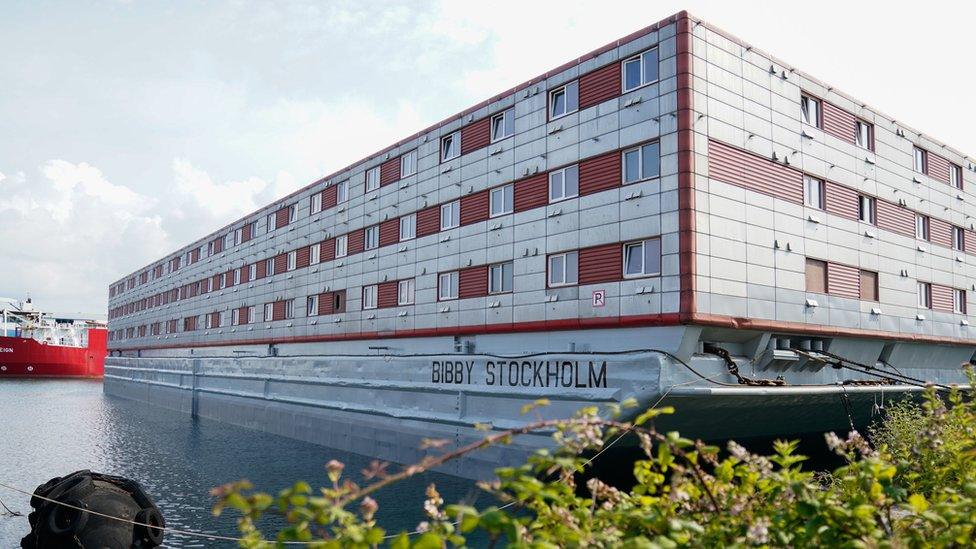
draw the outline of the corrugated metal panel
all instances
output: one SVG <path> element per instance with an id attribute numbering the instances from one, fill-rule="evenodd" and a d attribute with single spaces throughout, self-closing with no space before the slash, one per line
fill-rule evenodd
<path id="1" fill-rule="evenodd" d="M 803 204 L 802 174 L 797 170 L 778 164 L 773 161 L 714 140 L 709 140 L 708 161 L 709 177 L 718 180 L 799 204 Z"/>
<path id="2" fill-rule="evenodd" d="M 622 280 L 623 267 L 622 262 L 622 244 L 618 243 L 604 245 L 581 249 L 579 253 L 579 266 L 578 279 L 580 284 L 589 284 Z"/>
<path id="3" fill-rule="evenodd" d="M 248 265 L 245 265 L 240 268 L 241 274 L 240 279 L 242 284 L 250 281 L 249 277 L 250 275 L 250 270 Z"/>
<path id="4" fill-rule="evenodd" d="M 290 220 L 289 211 L 289 207 L 285 206 L 276 212 L 276 228 L 280 228 L 288 225 Z"/>
<path id="5" fill-rule="evenodd" d="M 286 310 L 286 305 L 284 301 L 280 300 L 274 302 L 273 305 L 272 316 L 273 320 L 284 320 L 286 316 L 285 314 Z"/>
<path id="6" fill-rule="evenodd" d="M 621 151 L 615 151 L 582 161 L 579 165 L 579 194 L 583 196 L 619 186 L 622 180 L 621 165 Z"/>
<path id="7" fill-rule="evenodd" d="M 223 251 L 224 238 L 218 238 L 211 241 L 212 248 L 215 254 Z"/>
<path id="8" fill-rule="evenodd" d="M 421 237 L 437 233 L 440 229 L 440 207 L 436 205 L 421 210 L 417 212 L 416 231 L 416 236 Z"/>
<path id="9" fill-rule="evenodd" d="M 464 154 L 487 146 L 490 142 L 490 118 L 487 117 L 468 124 L 461 129 L 461 153 Z"/>
<path id="10" fill-rule="evenodd" d="M 621 92 L 621 65 L 618 61 L 607 66 L 588 73 L 579 79 L 579 108 L 583 109 L 618 96 Z"/>
<path id="11" fill-rule="evenodd" d="M 517 181 L 514 185 L 514 211 L 519 212 L 543 206 L 548 203 L 548 173 L 541 173 L 523 180 Z"/>
<path id="12" fill-rule="evenodd" d="M 321 191 L 323 196 L 322 201 L 323 210 L 329 208 L 335 207 L 337 204 L 337 188 L 334 184 Z"/>
<path id="13" fill-rule="evenodd" d="M 845 265 L 833 263 L 828 263 L 827 278 L 827 290 L 829 294 L 855 299 L 859 299 L 860 295 L 860 278 L 859 269 Z"/>
<path id="14" fill-rule="evenodd" d="M 224 281 L 225 287 L 230 287 L 234 285 L 233 269 L 224 273 Z M 191 288 L 191 293 L 195 294 L 194 288 Z"/>
<path id="15" fill-rule="evenodd" d="M 395 307 L 397 304 L 397 297 L 398 281 L 390 281 L 377 284 L 377 308 L 386 308 Z"/>
<path id="16" fill-rule="evenodd" d="M 336 291 L 319 294 L 318 313 L 320 315 L 339 313 L 345 312 L 345 298 L 346 290 L 338 290 Z"/>
<path id="17" fill-rule="evenodd" d="M 858 193 L 852 189 L 829 181 L 825 182 L 826 190 L 826 212 L 851 219 L 858 219 Z"/>
<path id="18" fill-rule="evenodd" d="M 395 244 L 399 241 L 399 218 L 394 218 L 383 222 L 380 224 L 379 245 L 384 246 Z"/>
<path id="19" fill-rule="evenodd" d="M 380 185 L 382 186 L 397 182 L 400 178 L 400 158 L 396 157 L 386 161 L 380 166 Z"/>
<path id="20" fill-rule="evenodd" d="M 952 246 L 952 226 L 948 223 L 942 220 L 934 218 L 930 218 L 930 241 L 935 244 L 949 248 Z"/>
<path id="21" fill-rule="evenodd" d="M 305 246 L 297 250 L 296 259 L 296 268 L 300 268 L 307 267 L 310 262 L 310 246 Z"/>
<path id="22" fill-rule="evenodd" d="M 195 263 L 195 262 L 199 261 L 200 257 L 200 250 L 201 249 L 197 248 L 191 251 L 191 261 Z M 144 273 L 144 277 L 145 279 L 145 274 Z M 143 282 L 145 282 L 144 278 Z"/>
<path id="23" fill-rule="evenodd" d="M 348 234 L 347 247 L 347 254 L 350 255 L 364 251 L 365 228 L 355 230 Z"/>
<path id="24" fill-rule="evenodd" d="M 252 233 L 252 227 L 253 227 L 252 223 L 247 223 L 242 229 L 242 242 L 246 242 L 251 240 L 253 236 Z"/>
<path id="25" fill-rule="evenodd" d="M 932 304 L 932 308 L 939 311 L 952 312 L 954 309 L 953 288 L 941 285 L 931 284 Z"/>
<path id="26" fill-rule="evenodd" d="M 823 101 L 823 126 L 824 132 L 851 144 L 855 144 L 855 116 L 852 114 L 830 103 Z"/>
<path id="27" fill-rule="evenodd" d="M 488 291 L 488 265 L 467 268 L 459 271 L 459 298 L 467 298 L 483 296 L 487 295 Z"/>
<path id="28" fill-rule="evenodd" d="M 274 273 L 277 274 L 283 273 L 287 271 L 287 253 L 282 253 L 274 256 Z"/>
<path id="29" fill-rule="evenodd" d="M 489 191 L 486 190 L 465 196 L 460 199 L 460 225 L 466 225 L 486 220 L 489 216 Z"/>
<path id="30" fill-rule="evenodd" d="M 335 259 L 335 238 L 331 238 L 322 242 L 320 248 L 320 261 L 327 261 Z"/>
<path id="31" fill-rule="evenodd" d="M 915 237 L 915 213 L 905 208 L 884 200 L 879 199 L 876 201 L 877 207 L 877 224 L 879 228 L 895 232 L 910 237 Z"/>
<path id="32" fill-rule="evenodd" d="M 938 180 L 949 185 L 950 179 L 950 173 L 949 175 L 950 164 L 948 160 L 936 154 L 929 152 L 928 155 L 928 175 L 933 178 Z"/>

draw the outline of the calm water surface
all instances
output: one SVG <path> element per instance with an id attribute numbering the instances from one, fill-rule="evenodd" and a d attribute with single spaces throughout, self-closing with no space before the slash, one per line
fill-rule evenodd
<path id="1" fill-rule="evenodd" d="M 146 406 L 103 394 L 101 382 L 74 380 L 0 380 L 0 482 L 31 490 L 49 479 L 83 468 L 138 480 L 161 509 L 169 527 L 236 536 L 235 514 L 227 513 L 221 517 L 212 517 L 209 488 L 246 477 L 260 488 L 273 493 L 300 478 L 316 486 L 328 485 L 323 464 L 333 458 L 343 461 L 357 482 L 369 458 L 286 438 Z M 481 506 L 490 504 L 490 499 L 469 481 L 439 474 L 428 474 L 380 491 L 378 520 L 390 533 L 413 528 L 423 517 L 424 486 L 434 481 L 447 502 L 466 501 Z M 24 517 L 0 516 L 0 547 L 19 547 L 19 540 L 27 531 L 28 497 L 0 489 L 0 499 L 13 510 L 22 512 Z M 234 547 L 232 543 L 181 537 L 167 533 L 166 547 Z"/>

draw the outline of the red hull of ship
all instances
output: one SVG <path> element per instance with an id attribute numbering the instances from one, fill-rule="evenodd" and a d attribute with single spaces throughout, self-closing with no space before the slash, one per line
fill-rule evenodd
<path id="1" fill-rule="evenodd" d="M 7 377 L 71 377 L 102 378 L 104 371 L 104 361 L 106 354 L 107 331 L 103 329 L 88 329 L 88 348 L 82 348 L 43 344 L 33 339 L 12 337 L 0 337 L 0 378 Z"/>

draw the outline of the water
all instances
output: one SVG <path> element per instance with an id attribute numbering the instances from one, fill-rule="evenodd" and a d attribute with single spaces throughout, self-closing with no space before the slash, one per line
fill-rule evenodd
<path id="1" fill-rule="evenodd" d="M 143 405 L 103 394 L 101 382 L 77 380 L 0 380 L 0 481 L 29 491 L 51 478 L 84 468 L 137 480 L 161 509 L 168 526 L 181 529 L 236 536 L 236 514 L 227 511 L 222 517 L 212 517 L 210 488 L 244 477 L 271 494 L 301 478 L 315 487 L 329 484 L 323 465 L 330 459 L 340 459 L 356 482 L 371 459 L 328 448 Z M 478 490 L 471 481 L 430 472 L 384 489 L 375 497 L 380 505 L 378 521 L 389 532 L 412 530 L 423 517 L 424 488 L 433 481 L 447 502 L 463 501 L 483 506 L 491 504 L 491 497 Z M 0 547 L 18 547 L 20 538 L 27 533 L 28 497 L 0 488 L 0 498 L 10 509 L 24 513 L 23 517 L 0 516 Z M 166 534 L 166 547 L 234 547 L 233 542 L 218 542 Z"/>

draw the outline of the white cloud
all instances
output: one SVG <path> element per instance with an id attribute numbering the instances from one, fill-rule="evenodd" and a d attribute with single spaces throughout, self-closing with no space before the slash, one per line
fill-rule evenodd
<path id="1" fill-rule="evenodd" d="M 268 186 L 268 182 L 256 177 L 251 177 L 241 181 L 231 181 L 220 183 L 215 183 L 207 172 L 197 168 L 185 159 L 178 158 L 173 160 L 173 167 L 176 189 L 194 201 L 196 205 L 204 209 L 216 217 L 223 218 L 253 209 L 257 206 L 254 201 L 255 195 L 264 191 Z"/>

